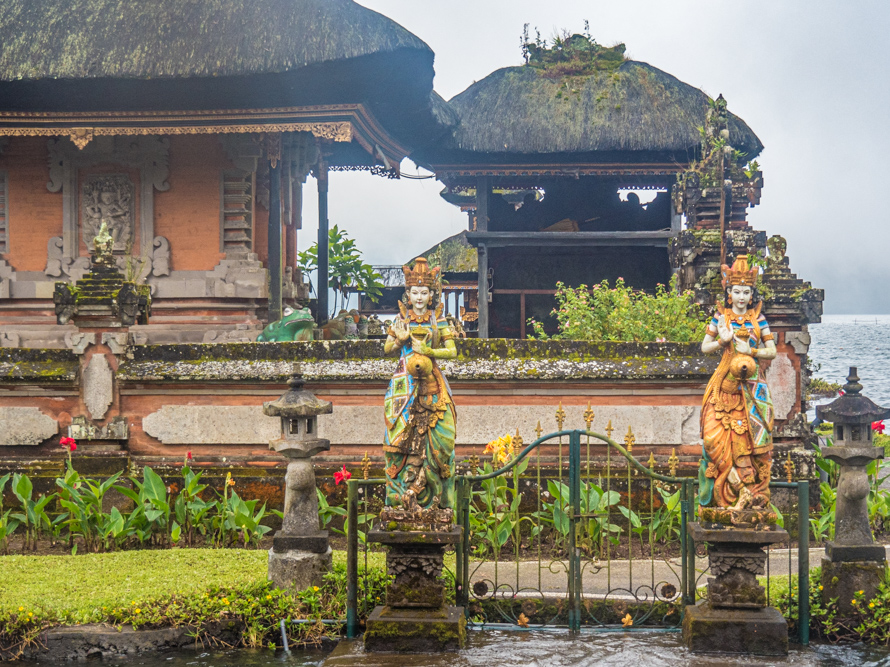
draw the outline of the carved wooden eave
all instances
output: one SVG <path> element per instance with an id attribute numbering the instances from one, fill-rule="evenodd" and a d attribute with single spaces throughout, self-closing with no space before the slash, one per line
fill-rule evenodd
<path id="1" fill-rule="evenodd" d="M 479 176 L 488 176 L 495 177 L 499 183 L 523 178 L 598 176 L 631 178 L 640 180 L 641 184 L 653 179 L 663 181 L 667 178 L 673 179 L 677 173 L 684 170 L 685 166 L 676 162 L 628 163 L 613 162 L 609 163 L 542 163 L 533 164 L 435 164 L 431 166 L 439 180 L 448 185 L 461 185 L 474 182 Z"/>
<path id="2" fill-rule="evenodd" d="M 0 138 L 23 136 L 69 137 L 79 149 L 84 149 L 95 137 L 110 136 L 271 133 L 308 132 L 319 139 L 334 142 L 356 142 L 380 164 L 397 173 L 401 160 L 411 152 L 391 136 L 362 104 L 337 105 L 259 109 L 179 111 L 43 112 L 0 111 Z"/>

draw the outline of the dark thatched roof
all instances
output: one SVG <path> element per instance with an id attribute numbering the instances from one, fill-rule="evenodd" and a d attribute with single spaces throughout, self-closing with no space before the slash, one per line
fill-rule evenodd
<path id="1" fill-rule="evenodd" d="M 709 98 L 705 93 L 646 63 L 626 61 L 612 72 L 598 72 L 588 76 L 551 77 L 544 71 L 528 66 L 510 67 L 497 70 L 450 100 L 449 104 L 460 116 L 460 124 L 429 157 L 429 162 L 453 161 L 464 162 L 509 155 L 519 162 L 541 154 L 627 154 L 632 152 L 693 157 L 700 147 L 699 127 L 703 126 Z M 730 115 L 730 144 L 753 158 L 762 151 L 763 144 L 741 118 Z"/>
<path id="2" fill-rule="evenodd" d="M 0 81 L 47 79 L 138 78 L 233 76 L 290 71 L 314 64 L 406 49 L 432 52 L 424 42 L 390 19 L 348 0 L 0 0 Z"/>

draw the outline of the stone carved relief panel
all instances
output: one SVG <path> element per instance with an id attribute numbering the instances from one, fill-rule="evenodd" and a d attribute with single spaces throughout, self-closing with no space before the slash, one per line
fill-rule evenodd
<path id="1" fill-rule="evenodd" d="M 92 248 L 93 240 L 99 232 L 100 227 L 104 223 L 114 240 L 114 253 L 127 253 L 131 250 L 135 228 L 135 217 L 133 208 L 134 198 L 134 185 L 127 174 L 95 174 L 87 177 L 82 187 L 80 216 L 80 224 L 83 241 L 88 248 Z"/>

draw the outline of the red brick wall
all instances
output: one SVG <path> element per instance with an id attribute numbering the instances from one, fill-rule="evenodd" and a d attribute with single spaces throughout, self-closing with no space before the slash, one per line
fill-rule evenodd
<path id="1" fill-rule="evenodd" d="M 50 238 L 62 235 L 63 202 L 62 193 L 50 193 L 45 186 L 49 180 L 47 138 L 27 138 L 15 137 L 10 139 L 0 158 L 0 169 L 8 172 L 9 253 L 3 256 L 16 271 L 41 271 L 46 267 L 47 245 Z"/>

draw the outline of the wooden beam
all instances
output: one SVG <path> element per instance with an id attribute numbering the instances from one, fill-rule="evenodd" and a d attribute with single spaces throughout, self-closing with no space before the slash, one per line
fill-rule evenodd
<path id="1" fill-rule="evenodd" d="M 469 232 L 466 239 L 472 244 L 484 243 L 488 247 L 528 246 L 575 247 L 610 246 L 640 246 L 667 247 L 668 241 L 677 234 L 672 229 L 662 231 L 626 231 L 602 232 Z"/>
<path id="2" fill-rule="evenodd" d="M 282 316 L 283 274 L 282 249 L 282 213 L 281 190 L 281 175 L 282 165 L 280 160 L 270 160 L 269 211 L 268 236 L 268 259 L 267 263 L 270 277 L 268 316 L 270 322 L 279 320 Z"/>
<path id="3" fill-rule="evenodd" d="M 477 179 L 476 192 L 476 231 L 481 232 L 485 232 L 488 230 L 490 197 L 491 193 L 490 178 L 486 176 L 481 176 Z"/>
<path id="4" fill-rule="evenodd" d="M 329 314 L 329 301 L 328 297 L 329 285 L 329 244 L 328 195 L 328 168 L 324 158 L 320 156 L 316 175 L 318 191 L 318 232 L 317 241 L 318 245 L 317 294 L 317 321 L 320 326 L 327 322 Z"/>
<path id="5" fill-rule="evenodd" d="M 489 306 L 488 271 L 488 255 L 487 248 L 485 244 L 480 243 L 477 248 L 478 258 L 478 338 L 486 340 L 489 336 Z"/>

